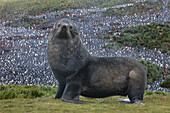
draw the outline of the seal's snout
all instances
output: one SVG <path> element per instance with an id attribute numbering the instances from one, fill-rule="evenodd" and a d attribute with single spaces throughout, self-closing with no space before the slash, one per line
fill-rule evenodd
<path id="1" fill-rule="evenodd" d="M 62 29 L 66 29 L 66 25 L 63 25 Z"/>
<path id="2" fill-rule="evenodd" d="M 67 30 L 68 26 L 68 24 L 64 24 L 66 23 L 62 24 L 61 28 L 63 29 L 61 30 Z"/>
<path id="3" fill-rule="evenodd" d="M 58 38 L 63 39 L 69 39 L 71 37 L 71 33 L 69 31 L 69 24 L 64 22 L 62 22 L 58 24 L 59 26 L 58 25 L 59 31 Z"/>

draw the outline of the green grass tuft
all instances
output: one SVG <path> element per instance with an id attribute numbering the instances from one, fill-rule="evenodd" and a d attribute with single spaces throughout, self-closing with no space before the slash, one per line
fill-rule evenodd
<path id="1" fill-rule="evenodd" d="M 165 96 L 169 95 L 169 93 L 158 91 L 145 91 L 145 96 L 148 95 L 160 95 Z"/>
<path id="2" fill-rule="evenodd" d="M 167 75 L 163 83 L 159 85 L 162 87 L 164 87 L 170 89 L 170 75 Z"/>
<path id="3" fill-rule="evenodd" d="M 125 46 L 132 47 L 136 47 L 140 50 L 141 47 L 145 47 L 151 49 L 156 49 L 154 48 L 160 49 L 162 53 L 166 53 L 169 54 L 170 52 L 170 25 L 168 24 L 163 24 L 152 22 L 151 24 L 147 25 L 141 25 L 133 27 L 126 29 L 123 30 L 119 36 L 114 36 L 105 38 L 103 37 L 106 41 L 110 41 L 111 40 L 117 42 L 115 43 L 120 45 L 120 47 Z M 112 45 L 109 45 L 108 48 L 111 48 Z"/>
<path id="4" fill-rule="evenodd" d="M 43 86 L 44 87 L 38 86 L 24 86 L 10 85 L 6 86 L 0 85 L 0 99 L 8 99 L 21 98 L 25 98 L 25 99 L 27 98 L 32 99 L 30 98 L 45 97 L 49 97 L 54 95 L 57 89 L 57 87 L 53 87 Z"/>
<path id="5" fill-rule="evenodd" d="M 144 60 L 138 59 L 139 62 L 144 65 L 144 66 L 147 71 L 147 84 L 151 84 L 155 81 L 160 80 L 158 79 L 162 78 L 162 73 L 163 71 L 160 66 L 156 65 L 157 64 L 152 64 L 152 62 Z"/>

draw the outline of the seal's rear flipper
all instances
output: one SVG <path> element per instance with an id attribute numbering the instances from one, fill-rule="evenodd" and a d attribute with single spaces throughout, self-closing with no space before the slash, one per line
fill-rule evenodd
<path id="1" fill-rule="evenodd" d="M 136 101 L 132 103 L 130 100 L 131 99 L 122 98 L 118 98 L 120 99 L 116 99 L 116 101 L 123 102 L 130 104 L 137 104 L 144 105 L 140 100 L 136 100 Z"/>
<path id="2" fill-rule="evenodd" d="M 118 98 L 120 99 L 116 99 L 116 101 L 120 101 L 128 103 L 130 103 L 130 100 L 125 98 Z"/>

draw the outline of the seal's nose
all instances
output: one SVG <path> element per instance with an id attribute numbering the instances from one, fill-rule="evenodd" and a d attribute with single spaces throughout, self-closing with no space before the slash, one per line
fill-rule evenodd
<path id="1" fill-rule="evenodd" d="M 63 29 L 66 29 L 66 25 L 63 25 Z"/>
<path id="2" fill-rule="evenodd" d="M 68 25 L 67 24 L 63 24 L 62 27 L 63 30 L 66 30 Z"/>

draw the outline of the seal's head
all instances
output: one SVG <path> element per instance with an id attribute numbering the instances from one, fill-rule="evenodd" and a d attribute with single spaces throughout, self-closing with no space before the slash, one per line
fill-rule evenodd
<path id="1" fill-rule="evenodd" d="M 66 40 L 71 38 L 72 39 L 76 37 L 78 34 L 79 36 L 78 31 L 75 24 L 70 20 L 66 18 L 65 18 L 63 19 L 62 19 L 59 21 L 54 25 L 54 29 L 52 35 L 53 33 L 53 37 L 61 39 L 65 39 Z"/>

